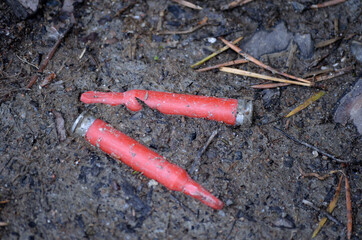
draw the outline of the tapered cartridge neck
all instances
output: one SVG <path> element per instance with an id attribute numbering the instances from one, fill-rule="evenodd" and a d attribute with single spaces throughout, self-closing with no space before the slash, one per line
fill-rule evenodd
<path id="1" fill-rule="evenodd" d="M 224 204 L 224 203 L 209 192 L 196 182 L 190 179 L 183 187 L 183 192 L 188 195 L 194 198 L 199 200 L 205 204 L 215 209 L 219 210 L 223 208 Z"/>

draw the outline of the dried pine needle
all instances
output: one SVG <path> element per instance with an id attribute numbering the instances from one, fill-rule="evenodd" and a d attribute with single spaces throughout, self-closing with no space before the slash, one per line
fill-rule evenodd
<path id="1" fill-rule="evenodd" d="M 326 94 L 325 93 L 324 91 L 323 91 L 321 91 L 315 94 L 311 97 L 308 99 L 303 103 L 294 109 L 288 114 L 285 117 L 287 118 L 294 115 L 295 114 L 307 107 L 311 104 L 319 99 Z"/>
<path id="2" fill-rule="evenodd" d="M 320 4 L 311 5 L 310 7 L 311 9 L 315 9 L 327 7 L 342 3 L 346 1 L 347 0 L 331 0 Z"/>
<path id="3" fill-rule="evenodd" d="M 334 196 L 329 205 L 327 209 L 327 212 L 332 213 L 334 209 L 335 208 L 340 194 L 343 177 L 343 175 L 341 175 L 336 191 Z M 312 235 L 312 238 L 314 238 L 319 232 L 326 222 L 327 221 L 327 217 L 323 217 L 318 224 L 317 228 L 314 231 Z"/>
<path id="4" fill-rule="evenodd" d="M 349 182 L 347 176 L 345 176 L 345 181 L 346 199 L 347 217 L 347 239 L 350 240 L 352 235 L 352 222 L 353 224 L 352 217 L 352 204 L 350 191 L 350 187 Z"/>
<path id="5" fill-rule="evenodd" d="M 171 0 L 173 1 L 180 4 L 181 5 L 197 10 L 202 10 L 202 7 L 196 5 L 190 2 L 183 0 Z"/>
<path id="6" fill-rule="evenodd" d="M 335 70 L 335 72 L 330 74 L 318 76 L 314 78 L 315 83 L 316 82 L 332 79 L 339 76 L 343 75 L 352 70 L 353 70 L 353 66 L 348 66 L 350 67 L 342 68 L 344 69 Z"/>
<path id="7" fill-rule="evenodd" d="M 314 84 L 308 80 L 291 75 L 284 72 L 279 71 L 267 65 L 250 55 L 245 52 L 241 51 L 243 50 L 241 49 L 230 42 L 221 37 L 219 38 L 228 46 L 240 55 L 242 56 L 246 59 L 267 70 L 270 71 L 274 74 L 275 73 L 282 76 L 302 82 L 310 84 L 308 85 L 310 86 Z"/>
<path id="8" fill-rule="evenodd" d="M 267 84 L 252 85 L 251 87 L 255 89 L 267 89 L 281 87 L 291 85 L 288 83 L 265 83 Z"/>
<path id="9" fill-rule="evenodd" d="M 212 58 L 225 51 L 229 49 L 231 47 L 227 46 L 224 46 L 224 47 L 218 50 L 206 57 L 200 61 L 192 65 L 191 68 L 197 67 L 198 66 L 204 63 Z M 243 38 L 244 37 L 240 37 L 238 38 L 231 43 L 235 44 L 242 40 Z"/>
<path id="10" fill-rule="evenodd" d="M 229 10 L 236 7 L 241 6 L 254 0 L 236 0 L 228 4 L 221 6 L 221 10 Z"/>
<path id="11" fill-rule="evenodd" d="M 341 37 L 338 37 L 331 39 L 320 42 L 315 45 L 315 48 L 322 48 L 332 44 L 336 42 L 341 39 Z"/>
<path id="12" fill-rule="evenodd" d="M 203 72 L 218 68 L 223 67 L 235 65 L 240 64 L 246 63 L 249 61 L 244 59 L 243 59 L 240 59 L 236 60 L 230 61 L 223 63 L 212 66 L 203 68 L 196 70 L 198 72 Z"/>
<path id="13" fill-rule="evenodd" d="M 219 69 L 221 70 L 220 71 L 231 73 L 235 74 L 240 75 L 257 78 L 274 81 L 279 82 L 287 83 L 305 86 L 311 86 L 311 84 L 309 83 L 305 83 L 297 81 L 288 80 L 274 77 L 269 76 L 247 71 L 227 67 L 223 67 Z"/>

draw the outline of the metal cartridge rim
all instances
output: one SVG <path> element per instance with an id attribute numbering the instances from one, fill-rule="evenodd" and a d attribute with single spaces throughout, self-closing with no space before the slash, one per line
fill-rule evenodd
<path id="1" fill-rule="evenodd" d="M 71 132 L 81 136 L 84 137 L 86 134 L 89 128 L 94 122 L 96 119 L 95 117 L 91 115 L 86 111 L 85 111 L 81 113 L 75 121 L 72 127 Z"/>
<path id="2" fill-rule="evenodd" d="M 253 107 L 253 103 L 251 100 L 239 99 L 238 98 L 238 103 L 236 119 L 235 126 L 240 126 L 247 127 L 251 125 L 252 123 Z"/>

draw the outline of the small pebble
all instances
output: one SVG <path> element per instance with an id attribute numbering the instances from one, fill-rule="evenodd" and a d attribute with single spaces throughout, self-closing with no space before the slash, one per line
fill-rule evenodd
<path id="1" fill-rule="evenodd" d="M 217 39 L 213 37 L 209 37 L 208 39 L 207 37 L 208 42 L 212 44 L 216 42 L 217 40 Z"/>
<path id="2" fill-rule="evenodd" d="M 233 204 L 233 201 L 229 199 L 226 201 L 226 205 L 229 206 Z"/>
<path id="3" fill-rule="evenodd" d="M 316 158 L 317 158 L 319 154 L 318 153 L 318 152 L 314 150 L 313 152 L 312 150 L 313 157 Z"/>
<path id="4" fill-rule="evenodd" d="M 152 179 L 152 181 L 151 179 L 148 183 L 148 187 L 151 188 L 153 186 L 157 186 L 158 184 L 158 182 Z"/>
<path id="5" fill-rule="evenodd" d="M 218 213 L 221 217 L 225 217 L 225 212 L 221 210 L 219 211 L 218 212 Z"/>

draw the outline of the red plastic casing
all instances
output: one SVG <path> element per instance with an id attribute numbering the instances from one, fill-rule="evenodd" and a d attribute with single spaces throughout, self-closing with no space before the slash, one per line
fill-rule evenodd
<path id="1" fill-rule="evenodd" d="M 142 107 L 138 100 L 143 102 L 152 109 L 155 109 L 165 114 L 187 116 L 197 118 L 203 118 L 223 122 L 231 125 L 235 125 L 238 105 L 238 101 L 235 99 L 220 98 L 204 96 L 181 94 L 143 90 L 130 90 L 122 93 L 114 92 L 97 92 L 91 91 L 81 94 L 81 101 L 88 104 L 95 103 L 101 103 L 108 104 L 113 106 L 123 104 L 129 109 L 133 111 L 138 111 L 142 109 Z"/>
<path id="2" fill-rule="evenodd" d="M 100 119 L 96 119 L 92 125 L 88 129 L 85 136 L 86 140 L 111 156 L 119 160 L 148 177 L 157 181 L 171 190 L 182 192 L 190 196 L 199 200 L 205 204 L 215 209 L 223 209 L 223 202 L 214 196 L 196 182 L 191 179 L 185 170 L 176 165 L 169 162 L 162 156 L 149 149 L 143 145 L 119 131 Z"/>

